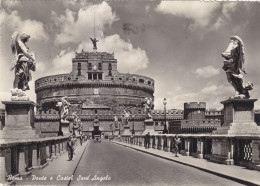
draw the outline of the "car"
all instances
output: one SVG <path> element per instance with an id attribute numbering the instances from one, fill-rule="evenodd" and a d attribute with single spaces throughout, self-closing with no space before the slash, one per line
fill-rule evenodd
<path id="1" fill-rule="evenodd" d="M 94 135 L 94 143 L 98 142 L 101 143 L 101 136 L 99 135 Z"/>

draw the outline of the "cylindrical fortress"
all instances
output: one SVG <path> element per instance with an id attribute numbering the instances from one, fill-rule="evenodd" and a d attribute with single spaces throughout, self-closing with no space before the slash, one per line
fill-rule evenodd
<path id="1" fill-rule="evenodd" d="M 192 120 L 190 119 L 195 119 L 195 120 L 197 119 L 202 120 L 200 119 L 205 119 L 205 117 L 206 103 L 204 102 L 186 102 L 188 103 L 184 103 L 184 120 L 187 119 Z"/>
<path id="2" fill-rule="evenodd" d="M 123 109 L 134 110 L 142 110 L 142 103 L 145 97 L 153 98 L 154 88 L 154 80 L 148 77 L 132 74 L 125 74 L 117 72 L 117 61 L 114 57 L 114 54 L 103 52 L 86 52 L 82 51 L 81 53 L 76 53 L 76 57 L 72 59 L 72 72 L 68 74 L 63 74 L 44 77 L 35 81 L 35 90 L 37 97 L 37 105 L 38 111 L 51 111 L 63 96 L 68 96 L 68 100 L 72 105 L 71 112 L 75 111 L 79 114 L 84 114 L 84 110 L 102 110 L 111 110 L 114 114 L 121 113 Z"/>

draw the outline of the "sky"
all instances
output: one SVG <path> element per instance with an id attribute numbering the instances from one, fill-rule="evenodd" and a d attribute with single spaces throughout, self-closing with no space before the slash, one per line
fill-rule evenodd
<path id="1" fill-rule="evenodd" d="M 198 102 L 202 101 L 207 103 L 207 108 L 222 109 L 222 102 L 234 94 L 234 90 L 227 81 L 225 73 L 222 69 L 223 59 L 220 54 L 226 50 L 230 36 L 236 35 L 242 38 L 245 48 L 245 68 L 248 74 L 243 76 L 245 82 L 252 81 L 255 87 L 250 93 L 251 97 L 258 99 L 260 95 L 260 77 L 259 73 L 260 45 L 260 2 L 215 2 L 185 1 L 104 1 L 91 1 L 57 0 L 53 1 L 35 0 L 12 1 L 2 0 L 0 6 L 0 101 L 10 100 L 12 86 L 14 78 L 14 71 L 9 70 L 12 64 L 11 43 L 11 36 L 14 31 L 28 34 L 32 37 L 28 43 L 31 52 L 35 52 L 37 60 L 36 72 L 32 72 L 32 80 L 29 84 L 31 89 L 25 93 L 35 102 L 36 96 L 34 90 L 34 80 L 49 75 L 64 73 L 70 73 L 72 68 L 72 59 L 81 49 L 92 52 L 92 45 L 90 39 L 94 34 L 94 14 L 95 16 L 95 34 L 98 41 L 98 52 L 113 52 L 118 61 L 118 70 L 122 73 L 133 73 L 150 77 L 155 80 L 155 88 L 154 97 L 155 109 L 163 109 L 163 98 L 167 98 L 167 109 L 183 109 L 184 102 Z M 254 104 L 256 109 L 260 109 L 260 100 Z"/>

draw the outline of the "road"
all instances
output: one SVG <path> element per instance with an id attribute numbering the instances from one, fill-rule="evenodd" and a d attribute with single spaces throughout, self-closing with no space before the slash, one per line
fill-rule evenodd
<path id="1" fill-rule="evenodd" d="M 218 176 L 187 166 L 156 157 L 115 144 L 102 141 L 102 143 L 96 143 L 90 142 L 83 155 L 75 171 L 73 181 L 70 182 L 70 185 L 230 185 L 239 185 L 239 183 Z"/>

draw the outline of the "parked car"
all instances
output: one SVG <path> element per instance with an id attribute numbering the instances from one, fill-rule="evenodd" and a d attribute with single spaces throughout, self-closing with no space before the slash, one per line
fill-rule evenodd
<path id="1" fill-rule="evenodd" d="M 101 143 L 101 136 L 99 135 L 94 135 L 94 143 L 98 142 Z"/>

